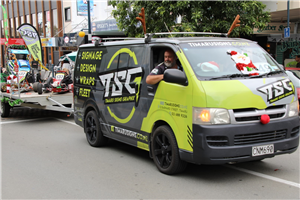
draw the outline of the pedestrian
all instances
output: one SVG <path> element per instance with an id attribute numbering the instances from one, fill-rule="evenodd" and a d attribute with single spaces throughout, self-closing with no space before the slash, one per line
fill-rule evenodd
<path id="1" fill-rule="evenodd" d="M 62 69 L 66 68 L 67 69 L 70 71 L 71 71 L 71 66 L 68 60 L 64 60 L 62 65 Z"/>
<path id="2" fill-rule="evenodd" d="M 288 68 L 300 68 L 300 54 L 299 54 L 295 56 L 295 60 L 291 62 L 290 62 L 285 66 Z"/>

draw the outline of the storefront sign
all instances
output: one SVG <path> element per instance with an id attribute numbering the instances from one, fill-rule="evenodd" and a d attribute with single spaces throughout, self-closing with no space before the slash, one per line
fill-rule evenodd
<path id="1" fill-rule="evenodd" d="M 51 38 L 41 38 L 42 47 L 53 47 L 58 46 L 57 42 L 57 38 L 53 37 Z"/>
<path id="2" fill-rule="evenodd" d="M 69 34 L 64 34 L 64 37 L 59 37 L 58 40 L 58 46 L 76 46 L 76 47 L 80 45 L 85 43 L 85 37 L 80 37 L 79 38 L 78 33 L 67 33 Z"/>
<path id="3" fill-rule="evenodd" d="M 88 11 L 87 6 L 88 8 L 87 1 L 88 0 L 77 0 L 77 15 L 80 16 L 88 16 L 88 12 L 86 11 Z M 94 11 L 93 6 L 94 8 L 94 2 L 93 0 L 89 0 L 90 4 L 90 16 L 94 16 L 93 9 Z"/>
<path id="4" fill-rule="evenodd" d="M 287 26 L 287 23 L 268 23 L 266 27 L 263 30 L 259 29 L 255 29 L 253 30 L 253 34 L 284 34 L 284 30 Z M 295 24 L 293 23 L 291 23 L 290 26 L 290 33 L 293 33 L 294 32 L 294 28 Z"/>
<path id="5" fill-rule="evenodd" d="M 92 31 L 95 32 L 105 31 L 118 30 L 118 28 L 117 23 L 115 19 L 108 19 L 110 20 L 106 20 L 94 22 L 92 24 Z"/>
<path id="6" fill-rule="evenodd" d="M 25 45 L 25 43 L 23 39 L 21 38 L 8 38 L 8 45 Z M 0 40 L 0 44 L 3 45 L 4 45 L 6 40 L 5 38 L 1 38 Z"/>

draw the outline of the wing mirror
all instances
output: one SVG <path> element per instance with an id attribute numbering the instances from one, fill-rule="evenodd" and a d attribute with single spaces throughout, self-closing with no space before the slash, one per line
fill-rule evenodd
<path id="1" fill-rule="evenodd" d="M 175 83 L 186 86 L 187 84 L 188 86 L 188 82 L 185 74 L 181 70 L 175 69 L 167 69 L 164 73 L 164 79 L 162 79 L 166 82 L 173 83 Z"/>

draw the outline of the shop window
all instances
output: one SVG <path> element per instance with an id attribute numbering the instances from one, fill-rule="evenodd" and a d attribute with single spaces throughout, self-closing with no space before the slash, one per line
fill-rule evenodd
<path id="1" fill-rule="evenodd" d="M 71 21 L 71 8 L 69 7 L 67 8 L 65 8 L 65 21 Z"/>

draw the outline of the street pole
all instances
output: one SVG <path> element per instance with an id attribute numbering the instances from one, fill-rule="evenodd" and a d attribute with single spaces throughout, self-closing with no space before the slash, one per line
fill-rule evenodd
<path id="1" fill-rule="evenodd" d="M 92 42 L 91 41 L 91 27 L 90 12 L 90 0 L 87 0 L 87 4 L 88 16 L 88 43 Z"/>
<path id="2" fill-rule="evenodd" d="M 289 28 L 289 4 L 290 0 L 288 0 L 287 3 L 287 25 Z"/>

